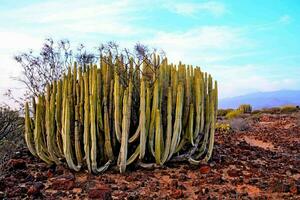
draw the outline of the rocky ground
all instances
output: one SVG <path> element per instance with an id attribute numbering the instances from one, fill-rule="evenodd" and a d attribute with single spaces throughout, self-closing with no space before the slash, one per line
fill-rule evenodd
<path id="1" fill-rule="evenodd" d="M 245 131 L 236 131 L 228 134 L 216 133 L 216 143 L 212 160 L 209 165 L 193 166 L 186 164 L 170 164 L 166 167 L 152 170 L 138 169 L 121 175 L 116 171 L 110 170 L 99 176 L 89 175 L 85 172 L 75 173 L 62 167 L 50 167 L 31 156 L 26 149 L 20 149 L 2 168 L 0 179 L 0 199 L 93 199 L 211 199 L 300 199 L 300 123 L 299 115 L 268 115 L 264 114 L 257 117 L 250 117 L 246 119 L 250 128 Z"/>

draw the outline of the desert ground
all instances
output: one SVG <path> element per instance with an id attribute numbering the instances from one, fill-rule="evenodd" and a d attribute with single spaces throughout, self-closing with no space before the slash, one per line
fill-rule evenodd
<path id="1" fill-rule="evenodd" d="M 0 199 L 300 199 L 300 112 L 291 114 L 264 114 L 247 116 L 241 119 L 244 127 L 226 133 L 217 131 L 213 156 L 212 160 L 206 165 L 195 166 L 185 163 L 170 163 L 165 167 L 148 170 L 132 166 L 126 173 L 121 175 L 116 169 L 111 169 L 100 175 L 90 175 L 85 172 L 73 172 L 62 166 L 49 166 L 32 156 L 25 147 L 19 147 L 8 160 L 2 163 L 0 178 Z"/>

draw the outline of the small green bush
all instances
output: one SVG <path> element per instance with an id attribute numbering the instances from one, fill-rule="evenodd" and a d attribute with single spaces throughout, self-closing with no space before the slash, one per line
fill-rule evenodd
<path id="1" fill-rule="evenodd" d="M 243 104 L 239 106 L 238 110 L 239 110 L 243 113 L 251 113 L 252 111 L 252 106 L 249 104 Z"/>
<path id="2" fill-rule="evenodd" d="M 218 112 L 218 116 L 223 117 L 224 117 L 230 112 L 234 110 L 235 109 L 219 109 Z"/>
<path id="3" fill-rule="evenodd" d="M 270 108 L 266 108 L 262 109 L 262 113 L 271 114 L 280 114 L 281 109 L 278 107 L 274 107 Z"/>
<path id="4" fill-rule="evenodd" d="M 289 105 L 285 105 L 287 106 L 283 106 L 280 108 L 280 112 L 283 113 L 291 113 L 295 112 L 299 110 L 297 107 L 298 106 Z"/>
<path id="5" fill-rule="evenodd" d="M 232 119 L 237 117 L 241 115 L 242 114 L 244 114 L 239 110 L 234 110 L 226 114 L 226 118 L 228 119 Z"/>
<path id="6" fill-rule="evenodd" d="M 218 133 L 227 134 L 231 132 L 231 129 L 230 124 L 226 123 L 216 123 L 216 130 Z"/>
<path id="7" fill-rule="evenodd" d="M 253 115 L 259 114 L 263 112 L 260 110 L 254 110 L 250 113 Z"/>

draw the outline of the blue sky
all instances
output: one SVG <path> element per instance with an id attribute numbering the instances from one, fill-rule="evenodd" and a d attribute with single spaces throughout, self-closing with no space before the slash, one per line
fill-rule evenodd
<path id="1" fill-rule="evenodd" d="M 185 63 L 199 66 L 210 73 L 219 81 L 221 98 L 240 95 L 258 91 L 271 91 L 283 89 L 300 89 L 300 3 L 296 0 L 266 0 L 220 1 L 146 1 L 142 0 L 138 1 L 127 0 L 123 1 L 73 0 L 53 0 L 49 1 L 33 0 L 20 1 L 14 0 L 0 0 L 0 92 L 2 93 L 8 88 L 22 88 L 17 82 L 11 80 L 10 77 L 20 75 L 20 68 L 12 59 L 13 55 L 30 48 L 38 50 L 45 37 L 60 39 L 68 38 L 76 46 L 81 42 L 91 49 L 103 42 L 111 40 L 117 41 L 124 47 L 131 47 L 138 41 L 163 50 L 167 53 L 169 60 L 176 63 L 180 60 Z"/>

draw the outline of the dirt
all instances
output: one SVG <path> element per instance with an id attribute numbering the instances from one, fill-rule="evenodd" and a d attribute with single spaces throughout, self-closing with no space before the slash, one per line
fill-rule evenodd
<path id="1" fill-rule="evenodd" d="M 275 149 L 274 145 L 270 142 L 266 142 L 259 140 L 256 139 L 248 136 L 244 136 L 243 139 L 246 142 L 250 145 L 253 146 L 259 147 L 264 149 L 267 150 L 275 151 Z"/>
<path id="2" fill-rule="evenodd" d="M 3 167 L 0 178 L 0 198 L 15 199 L 114 199 L 300 199 L 300 131 L 299 118 L 289 115 L 264 115 L 248 120 L 250 124 L 250 130 L 224 134 L 216 133 L 215 147 L 212 159 L 208 165 L 192 166 L 186 163 L 170 163 L 165 167 L 148 170 L 139 168 L 131 169 L 122 175 L 112 168 L 101 175 L 90 175 L 85 172 L 73 172 L 62 166 L 48 166 L 39 160 L 30 155 L 26 148 L 20 150 Z"/>

